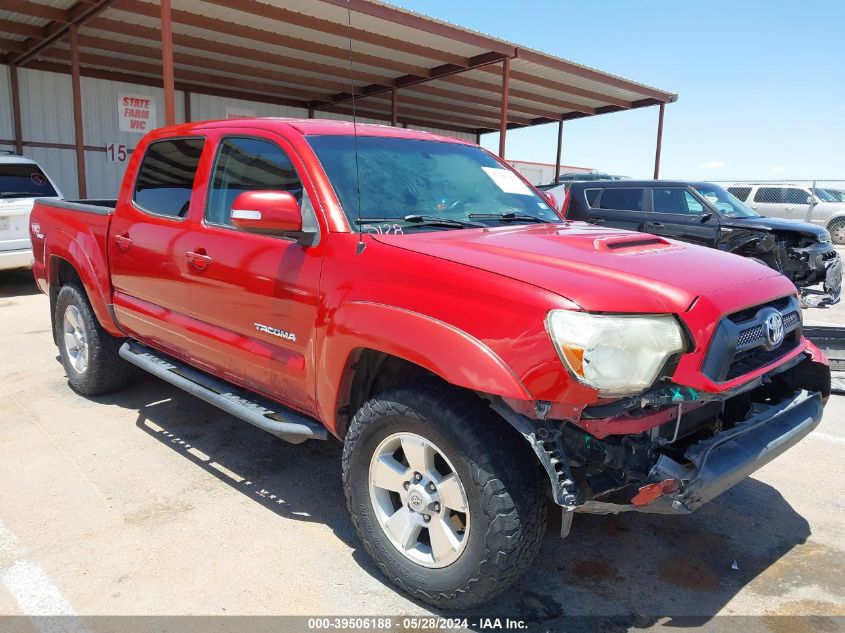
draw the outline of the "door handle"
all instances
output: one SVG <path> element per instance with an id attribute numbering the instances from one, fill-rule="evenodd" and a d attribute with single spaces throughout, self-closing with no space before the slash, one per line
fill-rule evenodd
<path id="1" fill-rule="evenodd" d="M 119 250 L 122 252 L 127 252 L 130 247 L 133 243 L 131 238 L 126 234 L 121 235 L 116 235 L 114 238 Z"/>
<path id="2" fill-rule="evenodd" d="M 597 224 L 601 224 L 605 223 L 605 219 L 603 218 L 593 218 L 591 221 L 592 223 Z"/>
<path id="3" fill-rule="evenodd" d="M 650 223 L 649 222 L 648 227 L 653 228 L 663 228 L 664 226 L 664 224 L 659 222 L 653 222 L 655 223 Z"/>
<path id="4" fill-rule="evenodd" d="M 194 251 L 189 251 L 185 254 L 188 264 L 199 271 L 204 271 L 211 264 L 213 260 L 205 251 L 206 250 L 201 248 Z"/>

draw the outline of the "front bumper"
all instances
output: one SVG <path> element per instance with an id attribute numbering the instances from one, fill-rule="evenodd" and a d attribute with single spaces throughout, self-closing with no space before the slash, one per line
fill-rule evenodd
<path id="1" fill-rule="evenodd" d="M 5 270 L 21 268 L 28 268 L 32 266 L 33 252 L 31 248 L 8 251 L 0 251 L 0 270 Z"/>
<path id="2" fill-rule="evenodd" d="M 803 307 L 820 307 L 828 305 L 833 305 L 839 302 L 841 297 L 842 273 L 842 261 L 832 245 L 826 243 L 827 250 L 822 251 L 812 254 L 808 264 L 811 270 L 818 270 L 822 283 L 822 292 L 814 291 L 808 288 L 800 288 Z"/>
<path id="3" fill-rule="evenodd" d="M 767 463 L 787 450 L 815 429 L 821 420 L 823 409 L 822 394 L 801 389 L 791 398 L 774 405 L 754 404 L 755 410 L 747 419 L 734 427 L 690 446 L 684 454 L 686 463 L 682 464 L 664 455 L 660 457 L 649 473 L 650 480 L 656 484 L 670 480 L 677 484 L 667 488 L 677 488 L 675 492 L 665 494 L 644 505 L 616 504 L 598 501 L 588 501 L 574 508 L 575 512 L 603 514 L 627 511 L 670 514 L 687 514 L 734 486 Z"/>

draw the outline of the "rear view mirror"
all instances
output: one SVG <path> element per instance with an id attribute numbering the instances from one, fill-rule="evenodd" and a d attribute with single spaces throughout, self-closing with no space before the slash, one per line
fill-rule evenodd
<path id="1" fill-rule="evenodd" d="M 258 233 L 272 235 L 283 235 L 298 234 L 300 238 L 300 243 L 312 243 L 303 241 L 303 221 L 300 207 L 294 196 L 286 191 L 248 191 L 238 195 L 233 204 L 230 214 L 232 225 L 243 230 Z"/>

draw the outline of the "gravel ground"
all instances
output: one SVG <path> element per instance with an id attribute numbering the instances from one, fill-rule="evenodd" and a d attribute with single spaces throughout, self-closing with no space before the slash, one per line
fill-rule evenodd
<path id="1" fill-rule="evenodd" d="M 346 513 L 340 483 L 340 445 L 334 441 L 291 446 L 153 378 L 142 377 L 128 390 L 106 397 L 86 399 L 71 392 L 51 341 L 47 298 L 37 293 L 27 273 L 0 273 L 0 327 L 4 357 L 0 371 L 0 483 L 0 614 L 71 613 L 82 615 L 424 615 L 431 611 L 405 599 L 388 585 L 360 547 Z M 716 615 L 795 616 L 845 616 L 845 501 L 841 479 L 845 457 L 845 396 L 832 397 L 820 428 L 796 447 L 693 515 L 680 518 L 639 515 L 576 517 L 570 537 L 561 542 L 556 512 L 537 561 L 518 586 L 491 607 L 472 615 L 470 628 L 484 629 L 475 616 L 505 614 L 525 620 L 539 630 L 558 630 L 574 616 L 611 615 L 619 628 L 703 625 L 712 628 L 734 627 L 736 621 Z M 770 618 L 754 621 L 766 631 L 800 631 L 842 626 L 845 619 Z M 807 319 L 845 324 L 843 304 Z"/>

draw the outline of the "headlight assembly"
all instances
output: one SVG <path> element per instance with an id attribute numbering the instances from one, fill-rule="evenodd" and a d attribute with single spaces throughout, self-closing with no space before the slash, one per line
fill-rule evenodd
<path id="1" fill-rule="evenodd" d="M 673 315 L 608 315 L 562 310 L 552 310 L 547 314 L 546 327 L 562 361 L 576 380 L 597 390 L 601 396 L 623 396 L 636 394 L 651 386 L 670 357 L 684 350 L 684 338 L 679 324 Z"/>

